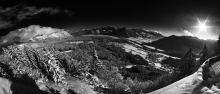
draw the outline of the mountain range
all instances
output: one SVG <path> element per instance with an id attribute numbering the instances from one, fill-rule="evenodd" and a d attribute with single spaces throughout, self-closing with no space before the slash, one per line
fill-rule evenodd
<path id="1" fill-rule="evenodd" d="M 214 40 L 203 40 L 196 37 L 186 36 L 177 36 L 173 35 L 171 36 L 162 38 L 162 39 L 154 41 L 150 43 L 146 43 L 146 45 L 149 45 L 159 49 L 161 49 L 165 51 L 169 54 L 173 54 L 174 56 L 181 57 L 190 49 L 192 49 L 193 52 L 198 55 L 201 50 L 202 52 L 202 50 L 205 44 L 210 52 L 211 53 L 213 53 L 214 50 L 213 49 L 214 45 L 216 41 Z"/>
<path id="2" fill-rule="evenodd" d="M 72 34 L 76 35 L 80 35 L 95 34 L 99 34 L 113 36 L 124 38 L 135 37 L 133 38 L 138 38 L 138 37 L 151 39 L 155 40 L 160 39 L 164 37 L 161 33 L 156 31 L 146 30 L 141 28 L 137 29 L 133 28 L 134 29 L 130 29 L 123 27 L 118 27 L 118 28 L 110 26 L 105 27 L 90 29 L 86 29 L 80 30 L 76 32 L 72 33 Z"/>
<path id="3" fill-rule="evenodd" d="M 161 32 L 149 30 L 147 30 L 140 28 L 138 29 L 134 28 L 130 29 L 123 27 L 118 27 L 120 28 L 109 26 L 106 27 L 97 28 L 91 29 L 86 29 L 80 30 L 71 34 L 76 35 L 86 35 L 90 34 L 97 35 L 106 35 L 118 37 L 123 38 L 133 38 L 138 41 L 143 43 L 140 44 L 143 45 L 152 46 L 158 49 L 161 49 L 165 51 L 164 53 L 174 56 L 181 57 L 190 49 L 192 49 L 195 54 L 199 54 L 199 53 L 206 44 L 211 54 L 213 51 L 214 43 L 217 41 L 213 40 L 206 40 L 200 39 L 196 37 L 188 36 L 178 36 L 172 35 L 167 37 L 163 36 Z M 143 40 L 147 40 L 151 43 L 141 41 Z"/>

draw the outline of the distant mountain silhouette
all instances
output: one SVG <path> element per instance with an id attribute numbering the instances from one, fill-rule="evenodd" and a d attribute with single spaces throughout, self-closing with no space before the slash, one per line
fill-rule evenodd
<path id="1" fill-rule="evenodd" d="M 133 37 L 136 38 L 138 37 L 152 39 L 159 39 L 165 37 L 162 34 L 156 31 L 152 31 L 143 29 L 142 28 L 134 29 L 130 29 L 123 27 L 115 28 L 117 27 L 108 26 L 106 27 L 97 28 L 91 29 L 84 29 L 77 32 L 72 32 L 73 35 L 79 35 L 94 34 L 100 34 L 113 36 L 125 38 Z"/>
<path id="2" fill-rule="evenodd" d="M 150 42 L 152 43 L 148 43 L 146 44 L 157 48 L 160 49 L 164 50 L 171 55 L 178 56 L 178 57 L 182 57 L 188 50 L 189 49 L 191 48 L 195 54 L 198 54 L 202 49 L 204 45 L 205 44 L 206 44 L 209 50 L 210 51 L 214 50 L 212 48 L 215 42 L 214 40 L 203 40 L 196 38 L 198 37 L 184 36 L 179 36 L 171 35 L 173 36 L 166 37 L 156 41 Z"/>

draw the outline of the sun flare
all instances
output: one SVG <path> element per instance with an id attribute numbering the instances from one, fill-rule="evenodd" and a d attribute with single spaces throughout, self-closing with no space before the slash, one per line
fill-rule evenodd
<path id="1" fill-rule="evenodd" d="M 196 26 L 199 30 L 197 34 L 196 33 L 196 37 L 200 38 L 201 39 L 206 39 L 204 40 L 209 39 L 211 39 L 212 36 L 207 32 L 207 28 L 210 27 L 206 25 L 207 19 L 208 21 L 209 15 L 205 20 L 204 22 L 203 22 L 196 17 L 197 20 L 199 24 L 197 25 L 199 26 Z"/>
<path id="2" fill-rule="evenodd" d="M 200 24 L 198 27 L 200 28 L 200 31 L 205 31 L 206 33 L 206 27 L 208 27 L 204 24 Z"/>
<path id="3" fill-rule="evenodd" d="M 203 23 L 196 17 L 199 23 L 199 26 L 196 26 L 200 29 L 198 33 L 203 32 L 207 33 L 208 34 L 206 30 L 208 26 L 206 26 L 206 24 L 208 17 L 207 18 Z"/>

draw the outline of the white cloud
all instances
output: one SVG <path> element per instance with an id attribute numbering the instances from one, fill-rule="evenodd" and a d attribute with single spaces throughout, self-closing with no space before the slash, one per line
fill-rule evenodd
<path id="1" fill-rule="evenodd" d="M 214 36 L 210 39 L 213 40 L 218 40 L 218 38 Z"/>
<path id="2" fill-rule="evenodd" d="M 183 31 L 187 36 L 191 36 L 194 37 L 195 35 L 190 32 L 186 30 L 183 30 Z"/>
<path id="3" fill-rule="evenodd" d="M 29 27 L 23 28 L 9 32 L 6 36 L 3 36 L 0 40 L 0 46 L 12 43 L 27 41 L 34 37 L 38 36 L 39 35 L 49 35 L 55 32 L 61 32 L 61 33 L 66 35 L 64 36 L 71 36 L 66 30 L 62 29 L 55 28 L 49 27 L 44 27 L 37 25 L 30 25 Z"/>

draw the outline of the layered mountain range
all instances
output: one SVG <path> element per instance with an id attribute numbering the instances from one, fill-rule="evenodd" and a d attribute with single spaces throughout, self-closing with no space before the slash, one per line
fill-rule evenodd
<path id="1" fill-rule="evenodd" d="M 80 30 L 72 34 L 76 35 L 80 35 L 93 34 L 99 34 L 113 36 L 125 38 L 133 37 L 136 38 L 140 37 L 143 38 L 153 39 L 155 40 L 160 39 L 164 37 L 161 33 L 156 31 L 146 30 L 141 28 L 137 29 L 133 28 L 135 29 L 130 29 L 123 27 L 115 28 L 117 27 L 108 26 L 106 27 L 97 28 L 91 29 L 86 29 Z"/>

